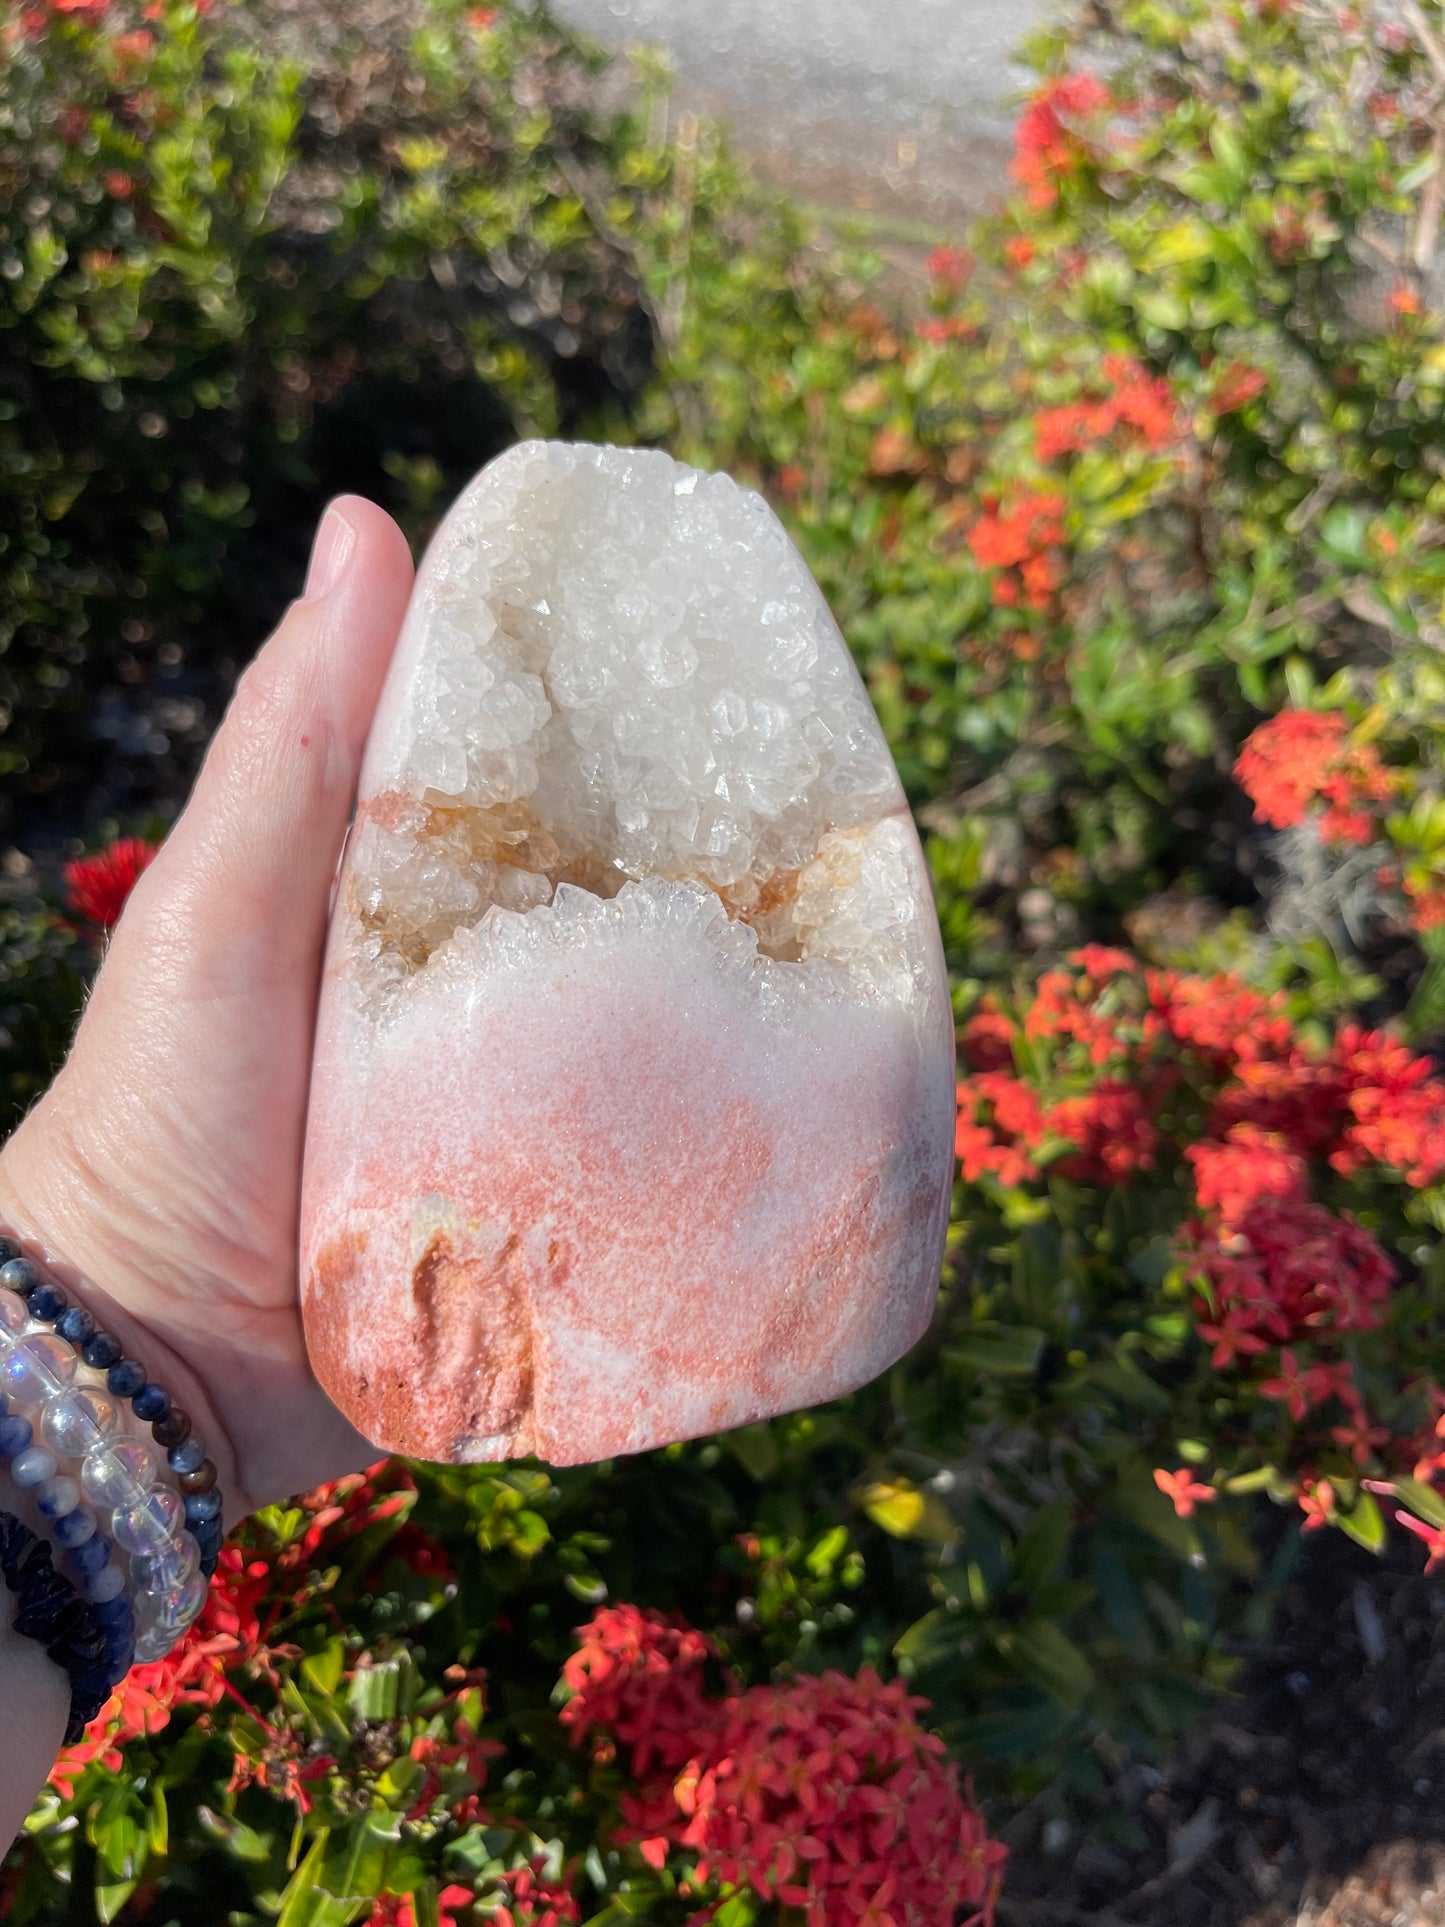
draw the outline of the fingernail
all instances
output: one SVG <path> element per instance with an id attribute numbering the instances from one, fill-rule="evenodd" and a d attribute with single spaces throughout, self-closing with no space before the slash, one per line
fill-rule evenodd
<path id="1" fill-rule="evenodd" d="M 313 545 L 302 600 L 309 602 L 321 599 L 335 586 L 345 567 L 355 542 L 355 529 L 336 506 L 328 507 L 319 526 Z"/>

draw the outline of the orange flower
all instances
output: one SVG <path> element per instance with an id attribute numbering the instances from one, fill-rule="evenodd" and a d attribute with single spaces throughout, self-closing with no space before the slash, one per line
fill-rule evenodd
<path id="1" fill-rule="evenodd" d="M 1172 1502 L 1179 1517 L 1185 1519 L 1192 1516 L 1198 1504 L 1214 1501 L 1218 1495 L 1213 1487 L 1195 1481 L 1189 1468 L 1182 1467 L 1172 1473 L 1163 1468 L 1156 1468 L 1153 1475 L 1156 1486 Z"/>

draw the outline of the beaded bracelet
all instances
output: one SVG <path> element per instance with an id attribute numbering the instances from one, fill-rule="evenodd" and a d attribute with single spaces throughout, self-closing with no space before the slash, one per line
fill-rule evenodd
<path id="1" fill-rule="evenodd" d="M 8 1239 L 0 1238 L 0 1383 L 10 1395 L 0 1407 L 0 1458 L 10 1458 L 16 1483 L 37 1488 L 39 1509 L 81 1591 L 109 1623 L 114 1660 L 162 1657 L 199 1612 L 219 1551 L 223 1527 L 214 1469 L 191 1430 L 190 1421 L 96 1323 Z M 163 1482 L 150 1444 L 126 1430 L 138 1421 L 164 1449 L 180 1489 Z M 127 1623 L 129 1607 L 115 1553 L 126 1555 L 136 1596 L 135 1618 Z M 79 1502 L 82 1493 L 102 1514 L 110 1513 L 111 1540 L 98 1530 L 96 1517 Z M 60 1458 L 76 1459 L 75 1476 L 60 1470 Z"/>
<path id="2" fill-rule="evenodd" d="M 0 1575 L 15 1600 L 14 1631 L 42 1642 L 49 1657 L 66 1672 L 71 1688 L 71 1702 L 63 1743 L 73 1744 L 107 1701 L 114 1682 L 107 1660 L 107 1640 L 95 1608 L 82 1599 L 73 1584 L 53 1567 L 50 1545 L 14 1514 L 0 1510 Z"/>
<path id="3" fill-rule="evenodd" d="M 32 1319 L 53 1325 L 58 1334 L 73 1345 L 83 1365 L 103 1374 L 106 1388 L 115 1399 L 128 1400 L 135 1416 L 150 1426 L 152 1437 L 165 1452 L 185 1504 L 185 1525 L 196 1539 L 207 1578 L 213 1572 L 223 1534 L 221 1497 L 216 1488 L 217 1471 L 192 1429 L 190 1417 L 173 1405 L 169 1392 L 149 1378 L 140 1362 L 123 1356 L 119 1340 L 98 1328 L 92 1315 L 81 1306 L 72 1306 L 62 1288 L 33 1260 L 24 1257 L 15 1241 L 0 1235 L 0 1284 L 22 1296 Z"/>

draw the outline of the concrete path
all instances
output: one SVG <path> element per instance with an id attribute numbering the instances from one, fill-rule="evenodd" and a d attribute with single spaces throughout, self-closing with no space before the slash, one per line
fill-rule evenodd
<path id="1" fill-rule="evenodd" d="M 830 206 L 865 208 L 899 224 L 917 223 L 947 229 L 996 196 L 1005 181 L 1011 96 L 1028 78 L 1008 57 L 1025 33 L 1046 16 L 1046 0 L 554 0 L 560 15 L 613 46 L 643 39 L 668 48 L 678 74 L 680 106 L 721 115 L 769 175 Z"/>

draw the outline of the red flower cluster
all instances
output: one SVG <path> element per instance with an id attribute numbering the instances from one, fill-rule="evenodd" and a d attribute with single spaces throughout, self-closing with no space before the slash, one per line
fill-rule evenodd
<path id="1" fill-rule="evenodd" d="M 1382 764 L 1375 744 L 1349 742 L 1347 718 L 1337 712 L 1286 710 L 1262 724 L 1247 738 L 1235 765 L 1235 777 L 1254 804 L 1257 819 L 1279 829 L 1300 824 L 1315 804 L 1324 802 L 1317 826 L 1325 843 L 1367 845 L 1377 833 L 1377 817 L 1373 806 L 1388 802 L 1398 790 L 1398 777 Z"/>
<path id="2" fill-rule="evenodd" d="M 1160 450 L 1174 440 L 1178 431 L 1178 410 L 1167 379 L 1151 375 L 1130 355 L 1110 354 L 1103 359 L 1103 375 L 1109 386 L 1104 394 L 1092 400 L 1069 403 L 1039 411 L 1034 420 L 1035 452 L 1040 462 L 1049 463 L 1099 442 L 1133 441 L 1150 450 Z"/>
<path id="3" fill-rule="evenodd" d="M 1348 1216 L 1338 1216 L 1299 1195 L 1260 1193 L 1230 1222 L 1215 1214 L 1189 1221 L 1181 1233 L 1180 1251 L 1195 1277 L 1201 1335 L 1214 1346 L 1213 1363 L 1217 1369 L 1234 1364 L 1239 1357 L 1305 1339 L 1371 1329 L 1381 1321 L 1396 1269 L 1372 1236 Z M 1309 1387 L 1309 1405 L 1337 1388 L 1315 1379 Z M 1271 1164 L 1268 1175 L 1277 1176 L 1280 1167 Z"/>
<path id="4" fill-rule="evenodd" d="M 225 1696 L 240 1700 L 234 1677 L 248 1671 L 278 1685 L 278 1661 L 295 1656 L 295 1648 L 271 1640 L 277 1619 L 304 1596 L 314 1575 L 340 1545 L 410 1507 L 416 1490 L 412 1476 L 398 1460 L 382 1460 L 364 1472 L 324 1485 L 295 1501 L 309 1516 L 304 1529 L 271 1559 L 229 1543 L 224 1547 L 201 1614 L 172 1653 L 163 1660 L 133 1667 L 83 1740 L 62 1753 L 50 1778 L 68 1799 L 81 1772 L 97 1758 L 115 1772 L 122 1764 L 121 1749 L 131 1740 L 163 1731 L 176 1707 L 215 1708 Z M 388 1550 L 429 1571 L 446 1562 L 442 1551 L 420 1533 L 409 1543 L 405 1525 L 388 1539 Z M 290 1775 L 284 1788 L 305 1808 L 307 1799 L 283 1744 L 276 1767 Z"/>
<path id="5" fill-rule="evenodd" d="M 1032 96 L 1017 121 L 1012 176 L 1024 187 L 1029 205 L 1041 209 L 1052 207 L 1058 199 L 1058 177 L 1072 170 L 1084 153 L 1083 142 L 1067 123 L 1094 116 L 1111 103 L 1108 92 L 1098 80 L 1087 74 L 1071 74 L 1050 79 Z"/>
<path id="6" fill-rule="evenodd" d="M 118 839 L 98 853 L 69 862 L 64 869 L 67 902 L 70 909 L 103 929 L 110 929 L 118 921 L 126 901 L 139 876 L 155 857 L 159 846 L 137 837 Z"/>
<path id="7" fill-rule="evenodd" d="M 545 1859 L 535 1858 L 528 1865 L 508 1871 L 502 1878 L 509 1899 L 489 1915 L 494 1927 L 564 1927 L 564 1923 L 578 1923 L 581 1917 L 579 1904 L 565 1875 L 560 1879 L 547 1876 Z"/>
<path id="8" fill-rule="evenodd" d="M 984 496 L 981 511 L 968 531 L 967 542 L 978 568 L 1001 570 L 993 585 L 993 600 L 1002 605 L 1044 609 L 1062 580 L 1063 498 L 1057 494 L 1022 492 L 1005 504 L 999 497 Z"/>
<path id="9" fill-rule="evenodd" d="M 673 1848 L 696 1854 L 695 1883 L 729 1883 L 801 1911 L 806 1927 L 936 1927 L 940 1921 L 991 1921 L 1005 1857 L 947 1763 L 942 1743 L 918 1723 L 925 1703 L 866 1669 L 855 1679 L 838 1673 L 708 1697 L 703 1692 L 703 1665 L 718 1656 L 711 1643 L 676 1620 L 624 1607 L 604 1610 L 581 1632 L 582 1646 L 564 1671 L 577 1694 L 562 1713 L 575 1741 L 600 1733 L 604 1748 L 625 1745 L 638 1788 L 623 1799 L 627 1835 L 659 1869 Z"/>
<path id="10" fill-rule="evenodd" d="M 408 1895 L 396 1896 L 390 1894 L 377 1897 L 365 1927 L 419 1927 L 412 1897 Z M 442 1889 L 438 1897 L 437 1917 L 438 1927 L 457 1927 L 457 1910 L 469 1906 L 475 1898 L 469 1889 L 456 1884 L 451 1884 Z"/>

